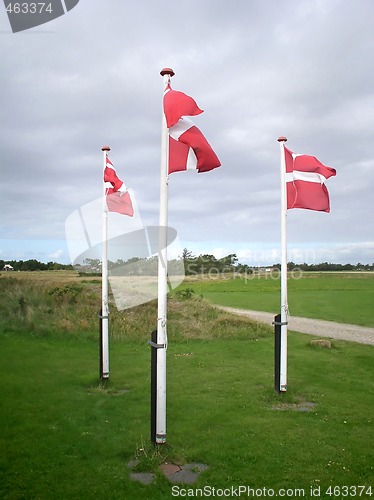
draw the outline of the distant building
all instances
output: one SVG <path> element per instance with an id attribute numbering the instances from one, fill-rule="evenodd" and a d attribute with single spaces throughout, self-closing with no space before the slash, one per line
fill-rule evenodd
<path id="1" fill-rule="evenodd" d="M 14 271 L 14 270 L 13 266 L 9 265 L 10 264 L 5 264 L 3 268 L 3 271 Z"/>

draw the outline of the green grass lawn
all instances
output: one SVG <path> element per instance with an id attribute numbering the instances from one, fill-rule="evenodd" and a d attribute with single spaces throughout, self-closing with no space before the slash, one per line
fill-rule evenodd
<path id="1" fill-rule="evenodd" d="M 374 273 L 309 273 L 303 272 L 301 279 L 288 278 L 288 296 L 289 308 L 291 315 L 349 323 L 365 326 L 374 327 L 374 317 L 373 313 L 374 299 Z M 216 304 L 240 308 L 278 313 L 280 306 L 280 279 L 272 279 L 270 274 L 267 276 L 239 277 L 235 279 L 207 279 L 203 281 L 188 280 L 180 287 L 189 288 Z"/>
<path id="2" fill-rule="evenodd" d="M 0 340 L 2 358 L 0 383 L 2 399 L 0 457 L 0 496 L 5 499 L 36 498 L 42 499 L 109 498 L 172 498 L 170 484 L 159 473 L 153 485 L 143 486 L 130 479 L 127 463 L 138 455 L 141 459 L 140 469 L 157 471 L 157 465 L 163 461 L 208 463 L 209 469 L 201 475 L 196 487 L 208 485 L 220 488 L 243 485 L 259 488 L 308 488 L 312 485 L 370 485 L 374 479 L 373 424 L 374 388 L 372 347 L 339 342 L 331 350 L 311 348 L 307 336 L 292 333 L 289 340 L 289 392 L 278 396 L 273 390 L 273 348 L 271 336 L 250 340 L 239 339 L 195 340 L 171 343 L 168 353 L 168 425 L 167 444 L 154 451 L 149 443 L 149 364 L 150 352 L 146 344 L 111 341 L 111 378 L 107 388 L 100 387 L 98 380 L 98 351 L 96 342 L 71 338 L 45 338 L 31 335 L 2 333 Z M 297 403 L 306 401 L 316 403 L 311 413 L 276 409 L 280 403 Z"/>
<path id="3" fill-rule="evenodd" d="M 167 444 L 156 447 L 150 444 L 150 349 L 147 343 L 155 321 L 157 308 L 154 302 L 123 312 L 111 308 L 110 361 L 110 379 L 104 388 L 99 382 L 97 306 L 100 301 L 100 283 L 72 277 L 51 282 L 45 276 L 32 279 L 19 274 L 11 280 L 0 278 L 0 351 L 2 355 L 0 385 L 1 396 L 0 425 L 0 499 L 172 499 L 172 486 L 158 470 L 159 464 L 166 461 L 180 463 L 202 462 L 209 466 L 192 488 L 228 488 L 246 485 L 252 488 L 302 488 L 308 496 L 311 487 L 321 487 L 321 498 L 333 498 L 327 493 L 330 486 L 357 485 L 374 486 L 373 415 L 374 399 L 373 346 L 334 341 L 332 350 L 310 346 L 311 337 L 290 332 L 288 392 L 280 395 L 273 391 L 273 335 L 269 327 L 219 311 L 196 294 L 178 294 L 169 300 L 169 347 L 167 359 Z M 140 459 L 136 470 L 155 472 L 155 483 L 146 486 L 131 480 L 127 464 L 136 457 Z M 315 404 L 308 412 L 294 410 L 306 402 Z M 368 489 L 360 498 L 370 498 Z"/>

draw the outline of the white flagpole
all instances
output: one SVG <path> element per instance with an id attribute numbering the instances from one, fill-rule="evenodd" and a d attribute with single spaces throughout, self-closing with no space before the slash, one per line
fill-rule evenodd
<path id="1" fill-rule="evenodd" d="M 108 294 L 108 267 L 107 244 L 107 238 L 108 210 L 106 200 L 106 187 L 103 179 L 103 207 L 102 230 L 102 297 L 101 320 L 101 378 L 105 379 L 109 378 L 109 317 Z M 103 174 L 106 167 L 106 162 L 107 154 L 110 150 L 110 146 L 105 146 L 102 148 L 103 154 Z"/>
<path id="2" fill-rule="evenodd" d="M 288 309 L 287 286 L 287 217 L 286 168 L 284 145 L 287 140 L 287 137 L 279 137 L 278 140 L 280 147 L 281 163 L 280 161 L 281 175 L 281 314 L 280 363 L 280 391 L 283 392 L 287 391 L 287 346 L 288 324 Z"/>
<path id="3" fill-rule="evenodd" d="M 167 281 L 167 244 L 168 208 L 168 131 L 164 111 L 162 111 L 161 155 L 160 178 L 160 195 L 159 234 L 158 265 L 158 309 L 157 332 L 157 359 L 156 378 L 157 382 L 156 397 L 156 428 L 155 443 L 165 443 L 166 439 L 166 361 L 167 339 L 167 294 L 168 290 Z M 172 69 L 168 68 L 164 68 L 160 73 L 163 77 L 163 91 L 174 74 Z"/>

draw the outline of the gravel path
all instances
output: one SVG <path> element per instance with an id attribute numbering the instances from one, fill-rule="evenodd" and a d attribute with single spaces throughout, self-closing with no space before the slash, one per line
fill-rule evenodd
<path id="1" fill-rule="evenodd" d="M 295 331 L 320 337 L 326 337 L 341 340 L 356 342 L 366 344 L 374 345 L 374 328 L 364 327 L 350 324 L 333 322 L 329 321 L 312 319 L 299 317 L 289 316 L 288 320 L 289 324 L 289 329 Z M 271 324 L 274 319 L 274 314 L 266 312 L 248 310 L 222 306 L 216 306 L 221 309 L 235 314 L 247 316 L 259 322 Z"/>

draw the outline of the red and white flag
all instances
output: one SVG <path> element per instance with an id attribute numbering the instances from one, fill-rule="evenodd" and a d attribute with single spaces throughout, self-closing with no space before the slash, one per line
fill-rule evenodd
<path id="1" fill-rule="evenodd" d="M 200 109 L 193 98 L 187 95 L 182 92 L 171 89 L 170 84 L 168 84 L 165 90 L 164 95 L 164 110 L 166 118 L 167 126 L 169 128 L 176 124 L 182 116 L 194 116 L 203 113 L 203 110 Z"/>
<path id="2" fill-rule="evenodd" d="M 104 177 L 106 200 L 108 211 L 112 212 L 116 212 L 124 215 L 133 216 L 134 212 L 132 204 L 131 198 L 125 185 L 118 177 L 115 169 L 110 159 L 106 155 L 106 166 L 104 172 Z"/>
<path id="3" fill-rule="evenodd" d="M 294 153 L 284 146 L 285 156 L 286 174 L 287 209 L 300 208 L 308 209 L 318 211 L 330 212 L 330 206 L 328 190 L 325 185 L 325 181 L 329 178 L 336 175 L 336 169 L 323 165 L 316 157 L 312 156 Z"/>
<path id="4" fill-rule="evenodd" d="M 169 158 L 168 173 L 187 170 L 191 169 L 196 170 L 200 173 L 209 171 L 220 166 L 221 164 L 217 156 L 208 142 L 202 133 L 187 116 L 194 116 L 204 112 L 197 105 L 193 98 L 181 92 L 172 90 L 169 84 L 165 89 L 164 98 L 164 111 L 169 132 Z"/>

